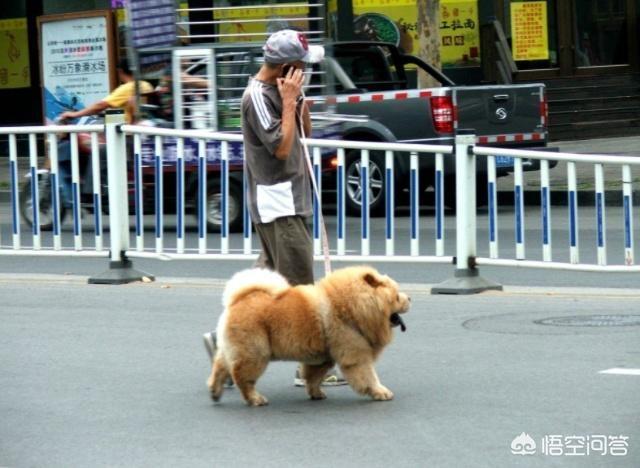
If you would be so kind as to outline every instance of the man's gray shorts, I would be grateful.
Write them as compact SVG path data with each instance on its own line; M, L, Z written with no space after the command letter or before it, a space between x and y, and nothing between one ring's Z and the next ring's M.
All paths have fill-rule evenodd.
M313 284L314 280L313 271L313 245L310 230L305 218L298 216L289 216L279 218L269 223L254 224L262 245L262 250L255 266L277 271L285 277L291 285L304 284Z

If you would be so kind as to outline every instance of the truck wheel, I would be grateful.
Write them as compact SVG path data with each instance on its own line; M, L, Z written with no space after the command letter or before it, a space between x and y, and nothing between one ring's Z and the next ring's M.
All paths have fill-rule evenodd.
M360 215L362 203L361 162L360 151L356 150L352 150L347 153L346 158L345 176L346 192L345 200L347 213L351 215ZM371 151L369 163L369 207L371 216L383 216L385 213L385 184L384 169L385 165L383 153Z
M207 206L206 211L208 232L220 232L222 220L222 211L221 207L222 197L219 181L209 181L207 189ZM241 232L243 220L243 199L241 186L233 180L229 180L228 215L228 226L229 232Z
M39 200L38 204L39 210L39 222L41 231L51 231L53 228L54 212L51 197L51 187L49 178L49 174L38 175L38 190ZM31 190L31 179L29 178L23 185L20 194L20 205L19 207L22 219L29 227L33 227L33 204ZM66 209L60 204L60 224L65 219Z
M456 180L455 175L456 174L445 176L444 189L444 202L445 206L455 213L456 209ZM487 174L483 173L478 173L476 177L476 204L478 207L485 206L488 202Z

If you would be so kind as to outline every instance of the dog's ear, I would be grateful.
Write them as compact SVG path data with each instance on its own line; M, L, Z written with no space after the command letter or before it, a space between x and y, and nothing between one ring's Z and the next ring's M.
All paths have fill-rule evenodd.
M368 272L366 273L365 273L363 277L364 281L372 287L375 288L383 284L380 280L378 275Z

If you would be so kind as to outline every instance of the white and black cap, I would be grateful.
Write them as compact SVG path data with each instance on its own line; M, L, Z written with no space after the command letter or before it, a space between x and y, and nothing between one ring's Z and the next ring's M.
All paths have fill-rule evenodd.
M323 60L324 56L324 47L317 45L309 45L307 40L303 33L289 29L285 29L273 33L267 40L263 48L265 61L270 63L281 64L302 61L308 63L317 63Z

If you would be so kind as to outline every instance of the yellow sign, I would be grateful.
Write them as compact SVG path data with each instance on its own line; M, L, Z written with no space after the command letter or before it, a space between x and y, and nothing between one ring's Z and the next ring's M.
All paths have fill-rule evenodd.
M308 30L309 26L307 19L309 12L309 8L305 6L290 6L283 4L279 6L275 6L268 8L242 7L213 11L214 20L224 21L219 26L220 42L236 42L253 41L264 42L269 32L291 27L302 30Z
M288 6L284 4L281 6L274 6L270 8L260 8L244 7L230 8L223 10L217 10L213 12L214 19L248 19L265 18L281 16L290 16L307 15L309 10L308 7L298 6Z
M0 89L19 88L30 87L30 75L28 42L26 18L16 18L10 19L0 20Z
M439 31L441 44L440 53L442 66L478 66L480 62L480 48L477 0L441 0L440 7Z
M518 61L537 60L549 60L548 38L547 5L547 1L534 1L532 2L523 2L511 3L511 24L512 46L512 53L514 60Z
M127 15L126 8L119 8L116 10L117 14L117 23L120 25L125 25L127 21Z
M416 0L353 0L354 27L356 38L361 39L381 40L395 43L407 53L415 55L419 54L418 41L418 9ZM477 5L479 0L440 0L440 13L439 24L441 61L443 66L459 66L480 65L479 27ZM337 0L329 0L329 15L335 15L337 10Z
M415 0L351 0L354 8L354 13L356 8L369 8L367 9L383 7L385 8L400 6L410 6L415 7L417 12L417 4Z

